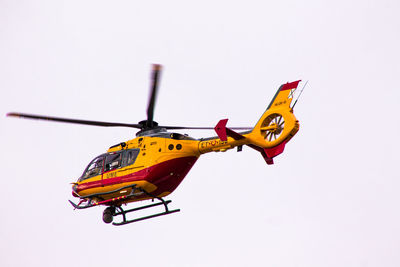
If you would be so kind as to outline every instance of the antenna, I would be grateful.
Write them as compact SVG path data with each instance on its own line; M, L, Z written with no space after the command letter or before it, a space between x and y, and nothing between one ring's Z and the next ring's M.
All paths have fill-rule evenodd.
M307 80L299 94L299 95L295 101L292 107L292 110L294 108L303 91L307 84L308 84L308 80Z

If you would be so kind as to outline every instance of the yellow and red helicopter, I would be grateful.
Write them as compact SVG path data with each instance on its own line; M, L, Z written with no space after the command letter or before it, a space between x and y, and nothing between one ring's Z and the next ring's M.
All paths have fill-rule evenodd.
M152 83L147 111L147 119L134 124L81 120L11 112L6 116L41 120L108 127L128 127L140 129L135 138L110 147L106 153L98 156L90 162L79 179L72 185L72 195L80 200L78 204L69 201L75 209L84 209L102 205L106 206L103 215L103 221L115 225L122 225L177 212L180 209L170 210L167 205L172 201L163 199L173 192L182 181L201 155L210 152L223 152L236 147L239 152L245 144L260 153L268 164L274 164L273 158L282 153L287 143L299 131L299 123L293 113L293 108L298 100L292 105L293 96L301 80L281 85L264 113L253 127L226 127L228 119L221 119L215 127L162 126L153 120L156 97L161 69L161 65L155 64L152 71ZM186 135L170 131L169 130L215 129L216 137L196 139ZM165 206L163 212L128 220L126 214L136 211L151 208L157 206ZM122 209L123 204L145 200L155 200L159 200L154 203L126 210ZM118 222L112 222L115 216L122 216L122 220Z

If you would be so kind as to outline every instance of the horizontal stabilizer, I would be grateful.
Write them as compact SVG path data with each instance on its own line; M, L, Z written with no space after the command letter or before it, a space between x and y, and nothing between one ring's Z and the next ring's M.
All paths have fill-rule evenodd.
M227 137L229 136L231 137L235 140L240 140L245 138L244 136L226 127L226 126L228 119L223 119L218 122L214 129L221 140L222 141L227 141Z

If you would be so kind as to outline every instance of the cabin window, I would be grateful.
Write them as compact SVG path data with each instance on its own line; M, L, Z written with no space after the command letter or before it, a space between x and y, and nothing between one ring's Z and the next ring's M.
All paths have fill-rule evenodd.
M116 169L120 167L122 162L122 153L111 153L106 156L104 171L106 172L109 171Z
M132 165L135 162L140 150L138 149L129 149L131 150L126 150L124 156L124 160L123 165L126 166Z
M92 161L88 166L82 176L80 180L81 181L89 178L95 176L100 175L102 172L103 164L104 160L104 156L100 156L92 160Z

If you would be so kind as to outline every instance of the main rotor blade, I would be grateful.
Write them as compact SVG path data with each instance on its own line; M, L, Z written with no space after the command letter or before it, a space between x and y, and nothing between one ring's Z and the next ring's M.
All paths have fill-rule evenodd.
M153 121L155 104L157 96L158 86L158 81L159 79L162 66L158 64L153 64L152 67L151 88L147 111L147 121L150 125Z
M167 129L168 130L174 130L172 129L178 130L182 129L197 130L213 130L216 128L214 127L194 127L176 126L158 126L158 127ZM251 127L228 127L229 129L236 130L250 130L253 128Z
M137 124L116 123L112 122L106 122L98 121L84 120L72 119L66 118L54 117L38 115L21 113L16 113L12 112L7 114L7 116L12 117L41 120L60 122L76 124L89 125L95 126L110 127L124 127L137 128L141 129L142 127L141 125Z

